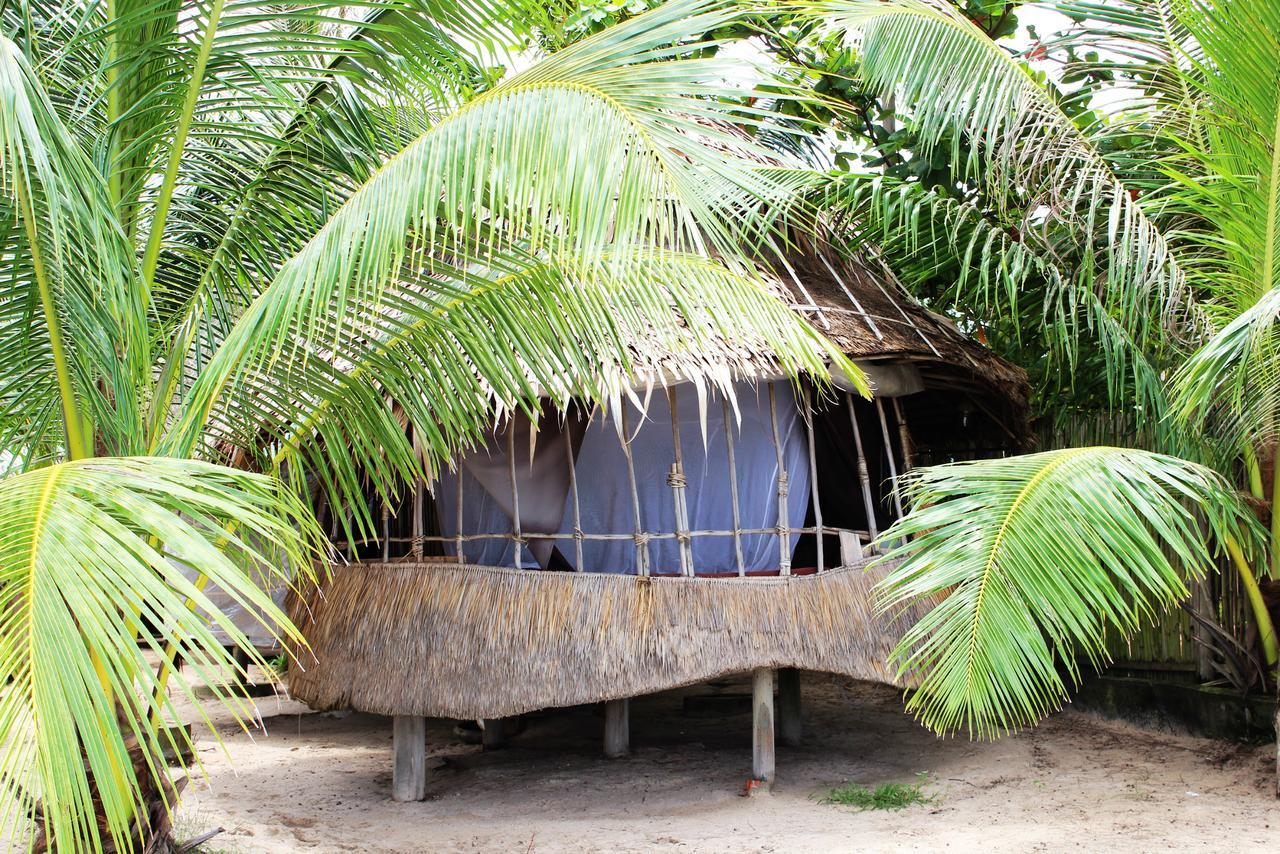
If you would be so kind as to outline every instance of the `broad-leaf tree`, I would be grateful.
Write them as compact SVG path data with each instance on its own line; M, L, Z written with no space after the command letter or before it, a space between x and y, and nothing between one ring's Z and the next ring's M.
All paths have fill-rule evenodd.
M386 496L423 473L402 416L436 459L466 443L500 410L532 406L537 394L615 401L633 376L659 369L701 375L706 341L731 335L769 349L784 372L819 371L838 354L766 290L753 265L812 177L753 140L753 129L774 119L760 91L789 98L787 80L716 59L711 32L731 31L743 13L724 0L680 0L546 56L516 56L502 72L503 50L520 42L518 4L495 0L367 0L363 3L145 0L28 0L0 6L0 435L8 476L0 481L0 682L0 797L10 806L7 827L31 818L34 837L63 851L141 848L175 797L158 757L187 736L162 726L174 718L169 695L193 692L174 661L211 684L234 665L215 628L258 661L248 641L205 595L210 582L263 619L286 645L301 641L263 589L280 582L305 583L323 552L312 509L316 499L355 510L349 525L369 531L360 471ZM218 692L243 721L248 711L225 686Z

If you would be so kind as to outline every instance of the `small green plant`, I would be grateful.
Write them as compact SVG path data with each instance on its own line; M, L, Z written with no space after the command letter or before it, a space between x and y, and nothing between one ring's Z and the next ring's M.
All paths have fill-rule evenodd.
M913 784L897 783L885 783L872 788L852 783L831 789L820 803L855 807L860 810L900 810L910 806L931 804L937 799L933 796L925 793L923 787L928 781L928 775L923 773L918 776L918 782Z
M282 654L266 660L266 664L274 676L278 678L283 678L287 674L289 663L287 654Z

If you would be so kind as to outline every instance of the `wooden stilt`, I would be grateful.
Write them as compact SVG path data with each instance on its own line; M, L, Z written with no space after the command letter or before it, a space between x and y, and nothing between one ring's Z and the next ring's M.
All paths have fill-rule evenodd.
M231 647L231 653L234 665L229 675L229 683L243 693L248 694L252 687L250 681L248 670L250 662L247 652L238 647ZM181 667L182 659L179 654L175 659L175 667Z
M604 706L604 755L608 758L620 758L629 755L629 699L620 699L606 702Z
M398 715L393 718L393 749L394 757L392 795L395 801L420 801L426 796L426 717Z
M484 750L494 750L506 747L507 743L507 732L506 719L499 718L495 719L484 719L482 726L482 744Z
M752 777L756 780L771 783L775 776L774 687L774 670L767 668L758 668L753 673L753 748Z
M797 746L801 743L803 732L801 683L801 672L795 668L786 668L778 671L778 740L788 746Z

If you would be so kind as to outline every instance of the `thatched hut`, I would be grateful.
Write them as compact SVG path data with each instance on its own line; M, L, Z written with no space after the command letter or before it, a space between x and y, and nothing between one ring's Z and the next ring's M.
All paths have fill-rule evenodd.
M606 752L626 752L626 698L741 672L756 673L756 778L771 779L774 670L785 667L784 708L797 708L796 668L893 683L886 659L911 613L894 620L875 614L868 593L884 571L866 571L875 538L903 511L894 478L915 465L1004 454L1021 448L1028 437L1026 377L941 318L907 299L873 262L840 260L833 252L815 251L782 266L775 283L777 294L862 366L877 391L873 402L850 393L842 376L822 384L779 379L764 356L742 359L743 342L724 341L725 354L703 353L706 370L735 365L734 401L723 399L702 383L666 381L661 353L649 356L655 372L634 385L635 399L602 411L548 402L536 426L525 414L504 414L480 446L385 513L383 535L377 543L337 544L349 557L313 595L291 603L292 615L310 641L311 655L291 674L291 694L317 709L353 709L396 717L396 797L421 798L424 782L422 718L441 717L495 721L535 709L606 702Z

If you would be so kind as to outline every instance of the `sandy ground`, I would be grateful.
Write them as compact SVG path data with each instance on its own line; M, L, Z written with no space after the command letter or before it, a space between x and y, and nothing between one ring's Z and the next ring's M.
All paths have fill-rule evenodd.
M433 771L427 801L405 804L390 800L391 721L376 716L319 714L286 699L259 700L267 731L251 738L228 725L219 727L231 761L206 732L199 747L210 778L189 788L179 821L182 838L219 825L227 828L206 850L228 852L630 852L1035 851L1280 851L1280 803L1273 794L1274 746L1226 743L1144 730L1067 709L1031 731L989 745L935 738L903 714L897 691L880 686L806 673L804 745L780 748L773 794L750 798L740 796L750 764L750 721L744 680L732 680L633 700L631 758L611 761L599 756L602 721L598 708L564 709L531 716L507 749L487 752L457 740L451 722L431 721L428 733ZM829 788L845 783L915 782L922 773L935 803L894 812L866 812L820 803Z

